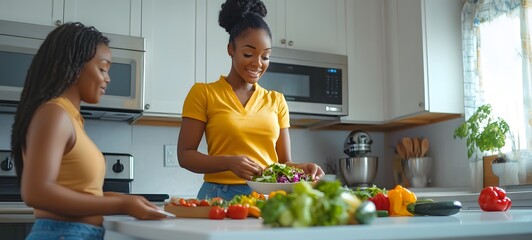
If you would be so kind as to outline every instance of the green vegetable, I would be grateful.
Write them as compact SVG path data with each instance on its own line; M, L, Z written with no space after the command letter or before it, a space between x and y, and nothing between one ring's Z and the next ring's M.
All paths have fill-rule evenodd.
M389 215L388 211L384 210L377 210L376 213L377 211L377 216L380 217L388 217Z
M355 213L355 218L358 223L363 224L370 224L376 217L377 219L377 213L376 208L373 202L369 201L363 201L357 209Z
M350 188L351 193L357 197L362 201L364 201L368 199L369 198L373 197L379 193L383 193L385 196L387 193L388 192L384 189L380 189L374 185L372 187L362 188L358 188L355 190L351 190Z
M253 176L252 181L260 182L279 183L288 183L304 181L314 181L310 175L304 173L302 169L284 164L279 163L275 163L270 165L264 170L260 176Z
M459 212L462 207L461 202L457 201L443 201L439 202L435 202L413 203L408 205L407 210L411 213L417 215L442 216L448 216L453 215Z
M327 182L323 181L316 184L315 188L308 182L299 182L294 187L294 191L286 195L279 194L267 200L262 208L262 213L263 223L275 227L297 227L320 226L343 225L348 223L350 206L354 206L355 209L360 201L354 196L346 192L339 181L335 181ZM354 201L348 201L344 199L345 193Z

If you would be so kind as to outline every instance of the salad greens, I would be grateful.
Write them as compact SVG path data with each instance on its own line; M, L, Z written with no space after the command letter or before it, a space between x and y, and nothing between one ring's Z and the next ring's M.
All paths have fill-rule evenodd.
M351 193L356 196L362 201L364 201L368 199L369 198L373 197L379 193L383 193L385 196L387 193L386 189L382 188L384 189L379 188L375 185L371 186L373 187L362 188L358 188L355 190L351 190L350 188Z
M260 182L277 183L291 183L303 181L314 181L310 175L305 174L303 170L298 168L279 163L273 163L266 168L260 176L253 176L252 181Z
M345 188L341 187L340 181L320 181L313 188L310 182L300 182L294 185L294 191L286 195L278 194L267 200L263 207L261 208L262 212L263 223L269 225L276 227L297 227L322 226L343 225L349 223L356 208L360 205L360 201L354 196L348 193Z

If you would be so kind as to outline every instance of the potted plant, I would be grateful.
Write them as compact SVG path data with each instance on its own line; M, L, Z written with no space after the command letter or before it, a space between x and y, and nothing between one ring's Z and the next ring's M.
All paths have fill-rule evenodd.
M456 129L454 133L454 138L466 138L466 142L468 151L468 158L472 158L473 154L478 154L478 150L482 153L488 152L493 153L495 150L498 157L503 157L500 150L506 143L506 135L509 131L509 126L505 120L499 117L494 118L491 114L491 105L486 104L479 107L473 115Z
M509 126L505 120L499 117L493 117L491 113L492 109L490 104L486 104L479 107L471 117L457 128L454 133L454 138L466 139L469 160L474 154L473 164L476 160L480 160L479 155L478 157L479 151L482 155L484 168L483 174L484 178L483 185L490 185L494 184L488 178L496 178L491 169L491 162L505 162L504 156L501 152L501 148L505 146L506 142L506 136L509 132ZM472 169L473 174L478 171ZM478 189L478 187L473 186L474 189ZM473 185L475 185L475 181L473 179ZM485 176L488 172L489 176Z

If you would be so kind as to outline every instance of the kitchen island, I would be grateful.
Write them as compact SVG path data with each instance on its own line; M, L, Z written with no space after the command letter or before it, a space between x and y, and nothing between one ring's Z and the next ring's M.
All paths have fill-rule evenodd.
M369 225L356 225L325 227L295 228L272 228L262 225L262 220L251 218L244 220L235 220L229 219L219 220L179 218L156 221L141 221L128 217L114 216L106 217L105 226L110 237L105 239L162 239L211 240L223 239L242 240L303 239L307 240L340 239L532 239L532 210L510 210L506 212L486 212L478 210L463 210L457 214L450 216L383 217L377 219Z

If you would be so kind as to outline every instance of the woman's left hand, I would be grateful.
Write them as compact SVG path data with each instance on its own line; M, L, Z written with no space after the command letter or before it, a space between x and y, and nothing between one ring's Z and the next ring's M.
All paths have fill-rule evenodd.
M301 164L297 164L296 167L301 169L307 174L311 175L312 178L317 181L318 180L324 175L324 172L320 166L314 163L299 163Z

